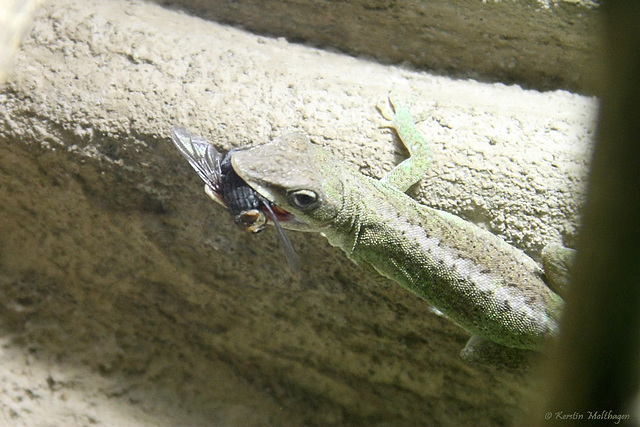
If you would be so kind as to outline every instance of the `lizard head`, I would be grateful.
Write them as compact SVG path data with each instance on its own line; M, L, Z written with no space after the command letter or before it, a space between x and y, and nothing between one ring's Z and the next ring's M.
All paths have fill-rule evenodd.
M284 135L267 144L235 152L231 159L233 169L245 182L262 196L286 212L293 215L294 219L281 221L282 227L302 231L319 231L338 215L343 203L343 186L341 176L340 163L334 160L330 154L314 144L304 135L294 133Z

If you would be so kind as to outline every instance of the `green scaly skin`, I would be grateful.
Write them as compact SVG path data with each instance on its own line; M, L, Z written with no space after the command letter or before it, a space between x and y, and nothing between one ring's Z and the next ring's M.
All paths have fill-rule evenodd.
M233 168L249 185L267 199L295 215L299 223L288 228L322 233L332 245L340 247L354 262L371 264L377 271L427 301L463 328L480 338L511 348L539 350L547 338L556 336L564 302L544 281L544 273L535 261L497 236L454 215L421 205L403 192L421 178L431 162L431 153L427 143L418 131L408 110L391 97L394 112L380 108L410 152L410 157L379 180L364 176L300 134L283 135L270 143L234 153L232 160Z

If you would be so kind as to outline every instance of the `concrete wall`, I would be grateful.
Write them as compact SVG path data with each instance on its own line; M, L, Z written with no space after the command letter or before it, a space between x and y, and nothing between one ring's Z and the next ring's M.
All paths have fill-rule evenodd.
M2 425L428 425L506 425L518 422L540 386L538 375L465 365L457 356L469 335L430 309L429 305L368 269L358 268L320 236L289 233L302 265L298 279L289 272L273 229L255 236L238 231L227 212L204 196L201 182L169 141L169 126L176 122L200 132L220 149L263 143L290 129L301 131L369 176L379 177L407 156L374 107L393 89L418 96L413 109L424 116L418 127L433 144L433 168L409 193L423 203L453 212L484 226L536 257L545 242L574 242L584 193L596 105L593 99L563 91L542 93L511 86L445 78L254 34L194 16L174 5L118 0L45 2L0 94L0 374L3 378L0 419ZM376 43L382 59L404 60L460 75L477 75L543 87L580 87L577 77L561 73L582 48L580 32L571 37L575 46L550 36L553 68L526 66L519 60L512 75L498 65L516 25L489 40L504 47L492 60L457 33L434 25L405 46L403 33L395 31L400 12L411 14L400 2L367 3L320 2L288 5L287 12L301 18L294 26L317 36L282 31L288 36L367 55L365 30L353 30L347 41L343 22L327 40L323 31L310 31L311 23L322 23L307 7L344 17L351 7L387 22ZM523 8L548 19L568 10L590 16L593 10L565 3L545 9L536 3L437 3L439 14L422 8L432 3L416 3L413 17L449 22L456 9L468 17L474 8ZM231 3L244 27L261 30L279 11L258 13L243 2ZM401 52L431 34L423 59ZM348 22L364 26L363 18L349 17ZM574 63L589 63L589 51ZM402 38L387 46L391 33ZM572 29L583 26L575 14Z

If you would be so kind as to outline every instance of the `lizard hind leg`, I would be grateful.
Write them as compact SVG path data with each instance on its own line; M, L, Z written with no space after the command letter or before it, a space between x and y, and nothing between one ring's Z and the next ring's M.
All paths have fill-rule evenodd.
M388 126L394 129L409 152L410 156L382 177L381 181L404 192L420 180L432 162L432 154L429 145L416 127L414 118L410 112L411 101L403 103L396 92L392 91L389 96L389 105L378 103L377 108L383 117L389 121Z
M466 362L470 364L482 365L521 370L529 367L531 361L537 353L531 350L525 350L507 347L493 342L478 336L474 335L469 340L460 354L460 357Z
M562 297L565 298L568 292L572 267L575 261L577 251L554 243L551 243L544 247L541 254L547 285L555 292Z

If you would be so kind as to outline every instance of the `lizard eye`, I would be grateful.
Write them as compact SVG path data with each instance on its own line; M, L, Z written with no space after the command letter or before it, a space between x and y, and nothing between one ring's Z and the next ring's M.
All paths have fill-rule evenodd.
M309 210L317 206L318 199L318 195L314 191L308 190L297 190L290 192L287 196L290 203L294 206L302 210Z

